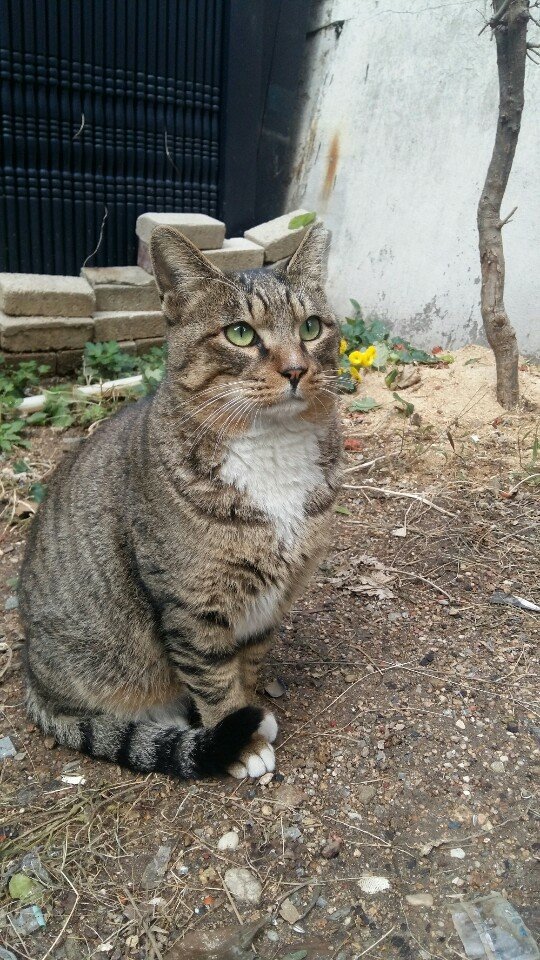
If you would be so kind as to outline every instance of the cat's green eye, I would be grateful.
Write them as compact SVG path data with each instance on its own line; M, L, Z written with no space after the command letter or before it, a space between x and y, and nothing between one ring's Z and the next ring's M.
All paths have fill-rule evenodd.
M255 332L251 326L243 322L229 325L224 331L227 338L232 344L241 347L247 347L253 344L255 337Z
M299 335L301 340L308 341L316 339L319 335L321 331L321 322L319 318L315 316L311 316L302 322L299 329Z

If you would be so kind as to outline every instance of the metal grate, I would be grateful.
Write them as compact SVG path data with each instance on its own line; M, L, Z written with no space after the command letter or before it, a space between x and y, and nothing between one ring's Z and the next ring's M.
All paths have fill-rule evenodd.
M0 213L0 270L76 274L98 244L105 210L108 214L94 265L135 263L135 220L144 210L184 210L216 215L218 209L224 17L228 6L221 0L0 0L1 141L3 154Z

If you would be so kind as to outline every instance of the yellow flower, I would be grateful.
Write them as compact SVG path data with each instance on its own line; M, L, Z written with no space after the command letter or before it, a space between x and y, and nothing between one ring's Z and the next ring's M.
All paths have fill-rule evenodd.
M362 379L362 377L358 370L354 366L350 366L349 373L352 379L358 381L359 383Z
M341 355L345 354L348 347L348 345L346 339L342 339L341 338L339 351Z
M350 353L348 357L350 364L356 367L368 367L373 364L376 354L376 349L374 346L370 346L364 351L357 350Z
M364 358L365 362L364 364L367 368L373 364L376 357L376 347L372 345L364 351Z

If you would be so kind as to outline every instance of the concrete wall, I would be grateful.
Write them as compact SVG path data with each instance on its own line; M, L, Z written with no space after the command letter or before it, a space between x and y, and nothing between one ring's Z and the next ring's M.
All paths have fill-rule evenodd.
M476 206L491 154L496 125L498 94L495 42L490 42L489 29L477 36L492 5L484 0L431 2L427 0L314 0L301 88L299 135L287 208L302 207L319 211L334 234L329 266L329 289L335 308L346 313L350 296L386 320L398 331L423 346L453 347L483 338L480 310L480 271L477 247ZM503 208L503 215L517 204L516 219L503 230L507 268L506 304L524 354L540 356L540 69L528 61L525 110L518 149Z

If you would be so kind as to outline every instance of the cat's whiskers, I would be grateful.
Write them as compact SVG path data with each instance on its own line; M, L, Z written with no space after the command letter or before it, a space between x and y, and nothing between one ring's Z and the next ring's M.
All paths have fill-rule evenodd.
M211 386L202 390L196 395L195 399L190 396L183 400L173 397L169 401L170 405L174 411L180 408L192 405L194 409L197 409L197 401L207 399L206 395L211 394L218 396L215 392L217 387L213 384ZM244 387L246 385L241 381L230 381L219 385L217 389L221 388L221 392L225 393L230 390Z
M251 407L257 405L259 401L256 401L251 398L247 398L247 406L240 405L238 409L234 410L222 427L217 436L212 458L214 459L218 446L222 441L226 431L230 423L234 422L234 419L241 417L250 412Z
M202 441L206 433L208 433L212 425L220 420L224 414L244 397L233 397L220 407L218 411L210 411L199 425L192 437L192 443L189 449L188 453L190 453L198 443Z
M200 404L192 409L194 410L188 412L185 417L178 422L177 426L181 426L189 420L196 418L199 413L206 408L211 406L215 403L220 401L225 398L236 395L238 391L237 387L227 390Z
M195 445L200 444L203 440L206 434L210 432L214 424L217 423L222 416L232 410L234 416L235 408L247 401L248 404L253 403L252 399L244 395L240 397L234 397L230 400L216 412L211 413L207 416L194 435L193 442L188 452L189 454L194 449ZM227 423L231 416L230 414L225 421Z

